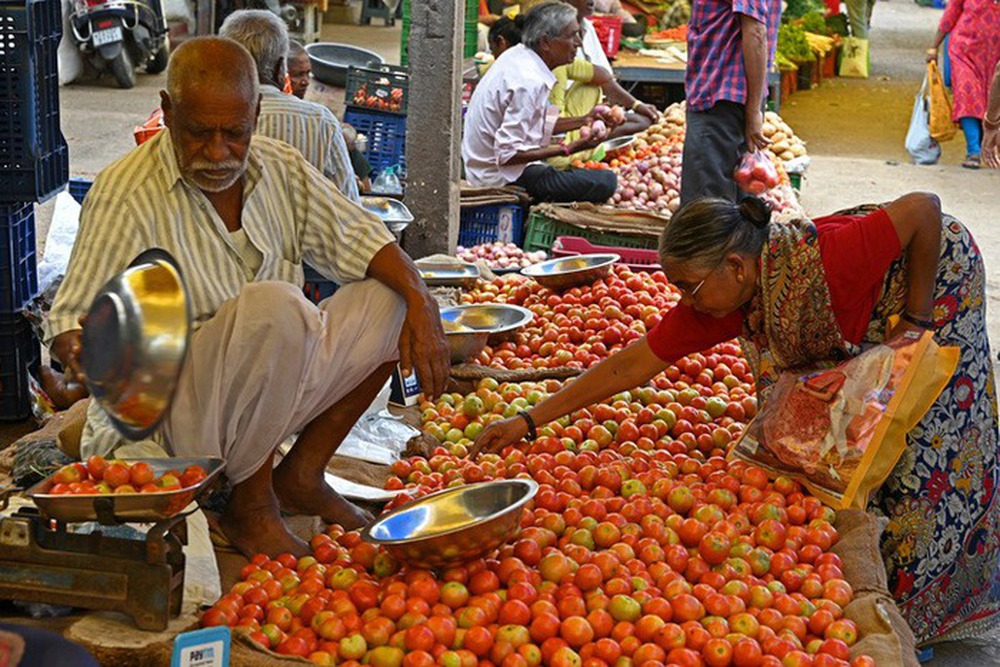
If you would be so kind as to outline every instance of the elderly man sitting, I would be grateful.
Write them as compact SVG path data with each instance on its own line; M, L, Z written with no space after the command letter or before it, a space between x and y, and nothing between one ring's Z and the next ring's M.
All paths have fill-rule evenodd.
M228 15L220 29L219 35L235 40L245 47L254 58L261 91L261 102L257 130L258 134L283 141L298 149L311 164L321 171L350 199L360 201L355 176L339 121L327 107L283 93L286 71L286 56L289 51L289 40L285 22L272 12L263 10L241 10Z
M238 43L224 38L189 39L175 51L169 65L167 91L161 93L166 130L100 172L84 203L78 238L47 324L54 356L80 375L81 334L77 322L102 284L144 250L156 245L173 254L185 275L196 326L173 404L156 438L174 456L224 457L233 492L219 524L227 538L244 553L305 553L308 547L285 528L280 512L316 515L353 529L369 518L326 485L322 474L332 454L380 390L399 358L404 369L415 367L426 394L441 392L448 376L448 351L436 306L411 262L379 220L348 200L323 175L287 144L254 134L261 97L253 57ZM301 289L303 260L343 287L317 307L305 299ZM92 404L82 446L85 455L108 452L117 436ZM272 464L276 447L297 432L296 444L276 468Z
M618 180L612 172L577 169L559 171L545 164L543 160L560 155L566 156L596 146L608 135L596 133L566 143L554 142L553 135L578 129L598 118L593 111L588 116L559 118L559 108L549 105L548 98L556 82L553 69L572 62L581 42L577 12L573 7L559 3L547 3L533 8L526 17L520 44L504 51L485 75L472 96L465 121L462 151L468 181L475 186L500 186L515 184L524 187L535 201L580 201L603 202L613 195Z

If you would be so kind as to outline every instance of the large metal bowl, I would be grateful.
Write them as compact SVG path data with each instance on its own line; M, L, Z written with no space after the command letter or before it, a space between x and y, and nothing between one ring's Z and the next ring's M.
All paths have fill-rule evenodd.
M312 70L312 76L322 83L342 88L346 87L347 74L349 66L362 67L370 67L384 64L384 59L379 55L369 50L346 44L321 42L306 45L305 49L310 58Z
M124 271L106 283L94 299L83 326L81 362L91 394L109 416L116 429L129 439L140 440L153 432L169 409L184 361L191 329L190 304L179 268L168 252L156 249L143 253Z
M364 540L383 547L398 560L411 566L430 569L454 566L485 555L499 547L518 529L523 508L534 497L539 485L531 479L510 479L449 488L417 499L382 516L360 533Z
M530 323L534 316L530 311L522 307L504 304L471 304L446 308L441 311L446 337L450 347L452 363L462 363L479 354L491 338L510 333Z
M610 272L612 265L620 261L620 256L612 253L605 254L587 254L554 259L532 265L522 270L522 274L531 278L545 287L555 290L562 290L581 285L589 284L599 279L606 277Z

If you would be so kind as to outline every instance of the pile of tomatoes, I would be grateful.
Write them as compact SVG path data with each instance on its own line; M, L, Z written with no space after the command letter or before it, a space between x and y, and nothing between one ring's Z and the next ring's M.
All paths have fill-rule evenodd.
M526 452L519 450L481 457L477 463L439 451L429 460L413 459L395 464L396 482L419 495L442 485L508 477L532 477L541 489L522 517L522 531L491 557L437 573L405 568L387 554L336 527L312 539L312 555L298 560L287 554L272 560L260 555L242 570L241 581L202 616L202 625L244 626L256 642L282 653L308 657L317 664L392 667L499 665L507 667L636 665L795 666L874 665L866 656L849 661L858 628L842 614L854 594L842 575L842 562L829 548L837 541L832 512L786 477L770 481L763 470L714 456L704 461L664 450L623 452L614 444L597 451Z
M514 370L530 368L587 368L639 338L659 322L663 314L680 301L680 295L660 270L654 273L636 272L617 264L609 276L588 286L575 287L561 293L550 290L523 276L508 276L484 283L462 296L462 303L507 303L525 307L534 313L534 321L518 332L513 340L493 347L487 346L475 361L483 365Z
M53 474L53 484L48 493L54 495L97 495L139 493L160 493L171 492L195 486L205 480L206 472L201 466L192 465L181 471L171 470L160 476L156 476L151 466L146 462L106 461L103 457L96 455L90 457L85 464L79 462L63 466Z

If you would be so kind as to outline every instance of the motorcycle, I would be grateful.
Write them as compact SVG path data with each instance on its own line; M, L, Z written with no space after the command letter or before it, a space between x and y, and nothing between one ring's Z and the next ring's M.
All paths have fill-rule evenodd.
M136 66L144 66L146 72L152 74L159 73L166 69L169 56L169 49L167 41L167 26L160 0L74 0L74 9L70 17L70 23L75 41L87 60L97 69L103 72L110 71L121 88L132 88L136 83Z

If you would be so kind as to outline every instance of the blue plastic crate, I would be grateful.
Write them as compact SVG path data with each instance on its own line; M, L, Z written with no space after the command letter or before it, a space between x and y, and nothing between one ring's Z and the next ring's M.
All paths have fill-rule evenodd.
M53 0L0 0L0 202L44 201L62 188L68 178L68 149L60 128L57 51L62 32L61 4Z
M518 204L491 204L471 207L462 207L460 211L460 223L458 244L467 247L498 241L511 242L521 247L524 239L523 208Z
M305 283L303 288L307 298L315 304L333 295L339 287L337 283L324 277L314 269L308 265L304 265Z
M89 191L93 183L92 181L81 178L70 178L68 184L68 192L76 201L82 205L84 198Z
M368 141L364 155L374 170L379 172L398 164L405 174L406 117L401 115L352 107L348 107L345 112L343 122L351 125L361 134L366 135Z
M36 376L39 370L41 357L40 344L30 324L19 314L2 314L0 318L0 420L9 421L20 421L32 415L28 377L29 373Z
M0 205L0 313L10 314L19 311L37 293L37 280L34 203L23 203L19 205Z

